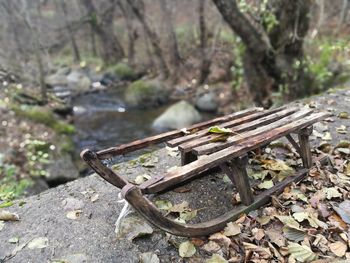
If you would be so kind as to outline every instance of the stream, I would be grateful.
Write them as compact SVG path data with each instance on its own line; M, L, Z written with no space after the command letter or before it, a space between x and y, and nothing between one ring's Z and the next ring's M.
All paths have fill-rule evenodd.
M153 120L159 116L168 106L164 106L150 109L141 109L127 108L122 99L122 93L119 89L95 93L86 94L75 98L73 101L74 108L74 123L77 129L74 139L79 152L86 148L94 150L99 150L140 139L159 133L151 127Z

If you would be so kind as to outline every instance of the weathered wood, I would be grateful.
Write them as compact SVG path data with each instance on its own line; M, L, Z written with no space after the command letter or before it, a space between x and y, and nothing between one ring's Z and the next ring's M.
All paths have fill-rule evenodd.
M296 141L294 139L291 134L288 134L285 136L292 145L300 155L301 151L300 147Z
M297 108L289 108L291 109L286 109L276 113L271 114L253 121L236 126L231 128L233 135L239 133L246 132L244 131L252 130L260 126L266 125L278 120L291 114L297 111ZM208 144L214 141L219 139L222 135L218 134L210 134L205 136L204 136L182 144L178 146L179 150L184 152L191 151L193 148Z
M97 153L98 158L102 160L103 159L107 159L117 155L126 154L146 147L152 145L157 144L176 138L180 137L184 135L183 131L179 130L175 130L153 136L143 139L134 141L130 143L121 145L116 147L113 147L99 151ZM220 117L193 125L188 128L187 127L187 131L192 132L196 131L198 129L202 129L213 125L244 116L251 114L258 111L262 111L262 108L252 108L237 112L224 116Z
M307 127L314 123L331 116L329 113L314 113L300 120L294 121L282 126L250 138L245 141L238 144L219 151L207 156L204 156L196 161L190 163L184 166L178 168L173 171L166 174L164 179L152 185L145 189L145 193L155 193L173 187L177 184L185 181L209 169L217 166L226 161L240 156L263 145L286 135L290 133Z
M228 162L225 162L219 165L219 166L222 172L224 172L228 177L234 185L236 185L235 183L235 179L232 171L229 166Z
M98 174L104 179L113 185L121 189L122 188L128 183L126 180L119 176L106 166L98 159L97 154L93 152L90 150L84 150L80 155L83 160Z
M197 224L181 224L165 217L159 209L151 202L146 198L137 186L129 185L125 187L122 192L126 200L133 206L135 210L145 218L152 224L161 229L172 234L176 235L189 237L200 236L205 236L222 230L228 222L238 219L242 214L246 214L269 203L272 195L278 195L283 192L284 189L293 182L297 183L304 179L308 173L308 169L302 169L293 176L288 177L271 188L256 196L255 200L250 206L240 205L234 209L214 219L209 221ZM319 160L323 164L327 162L327 156Z
M298 134L300 149L300 154L302 159L303 165L306 168L310 168L312 165L312 157L310 145L309 140L309 135L311 135L312 131L312 126L310 126L300 130Z
M254 198L250 185L248 175L246 169L246 162L240 157L238 157L233 160L229 162L229 167L232 172L232 173L236 187L239 193L241 201L244 205L249 205L253 203L254 199Z
M244 133L229 137L225 142L218 142L210 143L197 147L191 150L198 155L209 154L226 148L233 145L257 135L262 134L268 131L279 127L294 121L302 118L310 114L313 111L309 109L304 109L295 113L272 123L260 127L251 131L248 131Z
M282 110L286 108L287 107L281 107L275 109L269 110L259 111L246 116L241 116L243 117L232 119L234 120L224 122L220 124L220 127L225 128L229 128L258 119ZM183 137L168 141L167 144L170 147L175 147L179 145L192 140L209 134L207 130L200 130L198 132L184 136Z

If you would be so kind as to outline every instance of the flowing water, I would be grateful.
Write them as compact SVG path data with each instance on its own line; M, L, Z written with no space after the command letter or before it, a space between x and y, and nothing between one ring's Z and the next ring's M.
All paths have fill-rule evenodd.
M92 93L83 95L75 98L73 102L74 108L74 121L77 131L74 139L79 150L87 148L94 150L102 149L130 142L139 139L145 138L158 132L152 128L152 121L156 118L168 107L164 106L152 109L135 109L127 108L122 98L122 93L119 89L112 91L107 91L100 93Z

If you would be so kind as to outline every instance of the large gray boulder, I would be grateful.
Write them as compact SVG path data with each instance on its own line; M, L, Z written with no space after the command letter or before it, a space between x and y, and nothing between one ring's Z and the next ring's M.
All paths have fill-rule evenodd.
M63 68L59 68L54 74L49 75L45 77L45 84L51 87L61 86L65 86L68 84L67 77L67 76L70 72L70 68L66 67L61 67Z
M89 78L83 73L79 71L72 71L67 77L68 87L78 93L84 92L89 90L91 85L91 82Z
M129 85L125 92L125 101L129 106L143 108L157 106L161 105L167 102L169 98L169 89L161 82L157 80L139 80L134 82Z
M180 129L191 125L201 120L201 116L198 111L194 107L194 106L189 103L185 101L181 101L171 106L161 115L153 122L153 127L159 130L174 129Z
M49 75L45 77L45 84L51 87L62 86L64 86L68 84L68 83L67 79L65 75L61 75L56 73L55 74Z
M218 104L217 99L215 92L211 91L205 93L203 93L196 96L196 106L200 111L211 112L216 112L218 108Z

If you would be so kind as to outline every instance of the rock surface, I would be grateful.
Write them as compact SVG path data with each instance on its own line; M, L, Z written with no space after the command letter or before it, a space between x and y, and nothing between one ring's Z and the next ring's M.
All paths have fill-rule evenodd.
M74 164L70 155L66 154L64 155L63 155L55 161L51 163L50 164L48 168L48 174L46 178L45 178L48 183L50 186L54 186L68 182L76 179L79 178L79 172L75 165Z
M197 110L189 103L185 101L181 101L171 106L161 115L153 122L153 127L159 130L176 129L180 129L191 125L201 120L201 116Z
M142 108L158 106L164 104L168 101L169 97L169 91L165 85L161 82L157 80L139 80L134 82L129 85L125 92L125 100L128 105L134 107L142 107Z
M207 92L197 95L196 100L196 106L200 111L211 112L216 112L218 108L218 104L216 96L216 94L212 91L208 92Z
M122 203L117 202L119 190L101 179L96 174L86 177L22 200L17 200L13 206L6 208L6 210L17 213L20 217L20 221L4 222L0 232L0 262L20 263L25 262L56 262L65 261L70 263L85 262L127 262L139 262L140 258L159 258L160 262L182 262L174 245L185 240L166 235L161 231L155 228L153 234L130 241L126 239L118 239L114 231L117 218L123 207ZM187 187L192 190L182 193L171 191L156 198L171 201L174 205L188 200L190 208L199 209L195 222L212 218L223 213L231 208L232 185L223 182L222 174L212 174L189 183ZM306 102L315 107L322 109L328 109L334 113L334 122L327 123L331 137L330 143L336 145L340 140L349 139L350 120L336 117L339 113L345 111L350 112L350 91L343 90L320 97L309 98ZM179 164L179 157L171 157L166 150L162 150L153 154L154 168L146 168L139 162L132 162L124 163L114 167L117 172L133 179L138 175L147 173L152 176L163 173L168 169ZM336 128L344 124L348 130L348 134L340 134L336 132ZM198 251L195 256L199 261L204 258L209 258L208 254ZM312 142L314 146L319 146L320 140L315 138ZM18 243L10 243L13 237L18 237ZM325 129L319 125L315 128L321 132ZM70 218L66 217L69 212Z

